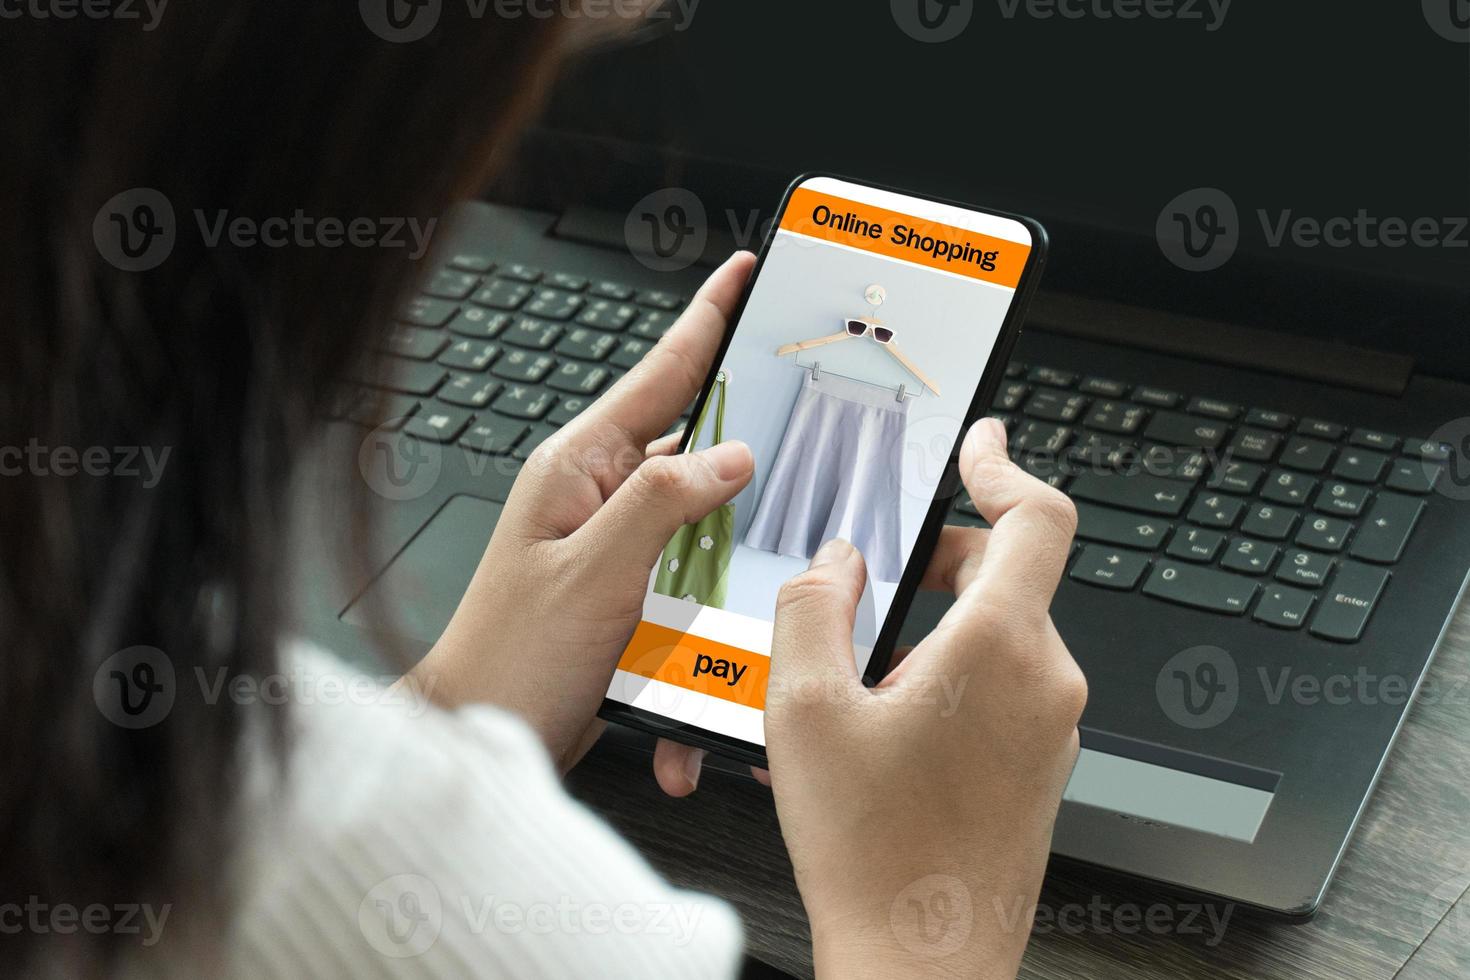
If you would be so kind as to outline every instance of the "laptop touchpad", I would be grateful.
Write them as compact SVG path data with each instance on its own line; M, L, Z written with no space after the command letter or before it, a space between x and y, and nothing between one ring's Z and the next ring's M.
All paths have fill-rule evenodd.
M436 641L451 618L485 550L501 510L501 505L475 497L460 495L451 498L369 584L341 615L344 621L357 626L387 625L394 631L430 644Z

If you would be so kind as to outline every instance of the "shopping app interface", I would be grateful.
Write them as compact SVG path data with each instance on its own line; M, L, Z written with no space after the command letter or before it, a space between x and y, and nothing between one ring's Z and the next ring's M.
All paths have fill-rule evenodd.
M756 474L731 505L682 530L665 549L650 580L641 621L616 670L608 698L699 728L762 746L775 603L781 584L805 569L821 543L840 536L860 549L869 575L852 636L858 671L863 671L1018 286L1032 241L1020 222L827 178L810 178L792 192L728 349L694 446L710 446L717 432L750 445Z

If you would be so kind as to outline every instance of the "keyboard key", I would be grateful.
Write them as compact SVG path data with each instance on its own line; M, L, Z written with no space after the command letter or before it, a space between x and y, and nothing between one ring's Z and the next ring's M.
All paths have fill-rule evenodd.
M476 306L466 306L448 323L448 330L456 334L477 339L493 339L510 323L510 316L505 313L495 312Z
M459 445L478 452L493 455L504 455L509 454L513 446L530 429L526 424L499 419L481 419L471 426L459 441Z
M1380 568L1349 561L1341 564L1333 581L1311 623L1310 632L1327 639L1345 642L1354 642L1360 638L1377 601L1389 577L1389 571Z
M1385 484L1389 489L1416 494L1427 494L1433 489L1444 469L1441 465L1403 458L1394 461Z
M585 327L575 327L557 343L555 350L558 354L583 360L596 361L604 360L617 346L619 342L615 336Z
M1067 423L1075 422L1080 416L1087 403L1087 399L1080 395L1070 395L1066 392L1053 388L1037 389L1023 409L1024 414L1047 421Z
M1273 540L1284 540L1289 536L1297 520L1298 512L1289 508L1268 503L1261 503L1252 506L1241 526L1242 531L1255 537Z
M405 434L426 441L438 443L446 443L454 441L471 421L472 417L470 412L456 408L445 408L437 406L418 413L408 420L403 429Z
M1156 407L1173 408L1179 404L1183 396L1176 392L1148 386L1140 386L1134 389L1133 400L1140 403Z
M1326 579L1334 563L1333 559L1329 556L1297 549L1291 549L1286 552L1276 572L1276 578L1282 581L1315 587L1320 586Z
M1150 446L1144 451L1143 462L1145 471L1155 475L1188 482L1192 484L1198 482L1209 470L1210 461L1205 452L1199 450L1162 446Z
M456 304L440 299L418 296L408 301L397 316L401 321L417 326L432 329L440 328L452 318L459 308Z
M1120 469L1133 465L1140 451L1129 442L1109 434L1083 430L1077 443L1066 450L1066 458L1080 466L1093 468Z
M1184 527L1174 534L1166 551L1169 557L1204 563L1212 562L1225 541L1225 536L1219 532L1192 527Z
M1031 369L1028 375L1028 380L1034 383L1049 385L1061 388L1068 388L1074 385L1077 377L1074 373L1043 366L1038 366Z
M516 446L511 454L516 458L523 460L528 459L531 453L548 438L556 433L557 427L544 423L538 423L530 427L530 430Z
M452 345L438 360L441 365L457 370L479 372L489 366L500 354L501 348L493 342L462 340Z
M1325 469L1332 456L1333 448L1331 444L1317 440L1299 436L1295 436L1288 442L1281 455L1281 465L1308 472L1320 472Z
M1350 517L1359 515L1370 496L1369 488L1356 484L1333 481L1324 484L1317 494L1313 505L1315 509L1321 512Z
M422 291L431 296L454 300L463 300L473 292L480 282L479 276L453 270L438 270L423 287Z
M1277 470L1272 473L1262 491L1262 497L1273 502L1295 505L1305 505L1317 484L1317 480L1311 477L1285 471Z
M583 326L594 326L601 331L621 331L634 321L634 317L638 315L638 308L627 303L614 303L608 300L593 300L575 320Z
M565 328L558 324L533 319L529 317L520 317L502 333L501 338L505 343L524 348L535 350L550 350L564 333Z
M442 367L432 362L417 361L394 357L386 357L382 359L381 373L362 379L366 384L408 394L424 396L432 395L444 379L446 372Z
M1333 475L1343 479L1372 484L1378 480L1387 464L1388 457L1381 453L1367 449L1349 448L1340 454L1332 470Z
M1373 430L1359 428L1353 431L1349 440L1351 444L1367 448L1389 451L1396 449L1399 443L1398 437Z
M1112 589L1129 590L1134 587L1147 568L1148 560L1144 555L1126 549L1108 548L1097 544L1084 547L1074 563L1069 575L1072 580Z
M431 360L447 345L448 340L436 331L419 329L408 327L400 327L392 330L383 340L381 349L396 355L417 360Z
M1233 420L1241 413L1241 407L1235 404L1212 398L1194 397L1188 404L1186 411L1191 414L1200 415L1223 420Z
M544 389L520 385L510 385L496 400L491 407L494 412L513 418L537 421L543 418L555 404L556 396Z
M1015 379L1024 377L1028 367L1023 363L1015 361L1009 361L1006 366L1004 376L1009 379Z
M1144 585L1144 593L1168 601L1217 612L1239 615L1245 612L1258 587L1255 581L1240 575L1169 561L1160 561Z
M643 339L658 340L670 329L676 320L676 316L670 312L651 311L643 314L630 328L630 333Z
M680 296L670 292L658 290L649 290L638 293L637 302L642 305L664 310L673 311L678 310L685 305L685 300Z
M1073 473L1063 459L1047 454L1021 454L1018 463L1024 471L1053 487L1061 489Z
M1120 474L1087 472L1079 475L1072 484L1069 492L1075 498L1161 515L1176 516L1182 512L1190 492L1188 488L1173 480L1142 474Z
M1231 442L1228 450L1231 456L1243 460L1265 462L1272 459L1280 443L1280 436L1267 431L1241 428Z
M1030 389L1024 382L1006 382L1001 385L991 406L998 410L1010 412L1018 410L1023 403Z
M469 252L461 252L450 256L449 265L468 272L483 274L490 272L494 267L494 262L490 257L481 253Z
M1419 440L1407 439L1403 447L1403 453L1408 456L1432 462L1446 462L1449 457L1449 447L1445 444L1427 440Z
M601 390L608 378L608 372L603 368L571 361L562 363L546 380L547 387L570 394L586 396L594 396Z
M562 399L545 419L550 424L560 426L569 422L593 401L590 398L568 397Z
M1253 616L1257 621L1281 628L1296 629L1302 626L1315 599L1314 593L1273 584L1267 586Z
M1144 451L1143 462L1145 472L1170 479L1180 480L1193 484L1197 482L1209 471L1209 458L1204 452L1164 446L1150 446Z
M1297 432L1301 434L1334 441L1342 437L1344 430L1344 426L1323 420L1310 418L1303 418L1297 428Z
M1256 408L1251 408L1247 414L1244 424L1279 431L1284 431L1291 425L1291 416L1281 412Z
M1177 412L1162 411L1155 414L1144 432L1144 437L1153 441L1175 445L1210 449L1218 447L1224 439L1229 427L1217 422L1211 422Z
M589 282L586 278L562 272L551 273L546 281L551 285L561 289L580 292L586 289Z
M525 313L551 320L568 320L582 307L584 300L581 296L554 289L542 289L524 308Z
M1241 538L1233 541L1221 562L1221 568L1251 575L1265 575L1280 549L1273 544Z
M630 369L636 365L654 345L653 342L634 339L624 339L618 348L609 358L609 363L621 368Z
M1298 545L1322 551L1341 551L1353 526L1347 521L1319 515L1305 519L1295 539Z
M590 291L595 296L621 301L631 300L636 293L631 287L615 282L603 280L593 284Z
M1171 528L1167 522L1078 501L1075 505L1078 517L1076 536L1081 539L1151 550L1158 548Z
M447 382L438 392L436 397L441 401L458 406L477 409L484 408L499 393L503 386L502 382L487 379L470 374L456 373L451 374Z
M544 379L556 366L556 358L546 354L535 354L525 351L513 350L506 353L495 362L491 372L495 376L511 382L537 383Z
M533 292L529 286L504 280L497 279L471 295L470 301L478 305L507 311L516 310L530 298Z
M1360 525L1349 553L1352 557L1374 562L1389 563L1398 561L1425 505L1421 499L1390 493L1381 493Z
M1147 415L1146 410L1140 407L1117 401L1108 400L1095 402L1085 420L1087 427L1111 433L1123 435L1134 435L1142 425Z
M1240 494L1253 494L1264 475L1264 468L1259 465L1231 460L1220 463L1215 469L1207 486L1213 490L1222 490Z
M1010 446L1016 453L1024 453L1041 451L1058 455L1069 444L1074 430L1070 426L1042 421L1025 421L1009 441Z
M1245 500L1222 494L1210 494L1199 497L1190 509L1187 518L1191 523L1214 528L1228 528L1234 525L1247 504Z
M1120 382L1094 377L1090 377L1082 381L1079 390L1083 393L1113 399L1121 399L1127 396L1128 386Z
M501 268L499 274L508 278L528 283L538 282L542 277L542 270L536 267L520 263L512 263Z

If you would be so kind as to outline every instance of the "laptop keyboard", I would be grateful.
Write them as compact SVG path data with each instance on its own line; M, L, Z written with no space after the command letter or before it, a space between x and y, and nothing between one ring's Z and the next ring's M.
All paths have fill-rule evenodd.
M351 389L333 414L369 427L399 428L415 437L491 455L507 455L522 460L641 359L671 325L688 298L514 263L500 264L479 253L459 253L434 272L398 316L399 321L385 344L383 374L363 382L392 392L385 398L365 387Z
M1394 566L1402 556L1449 452L1443 445L1152 386L1012 362L991 413L1007 425L1013 457L1027 470L1072 496L1078 511L1078 533L1068 574L1073 581L1263 623L1343 642L1359 640ZM388 427L424 440L522 460L641 359L672 324L687 297L463 252L432 272L385 342L383 373L351 387L332 414L371 428ZM955 507L960 519L982 524L973 503L962 494Z
M1054 368L1011 363L991 413L1007 425L1013 457L1028 471L1068 493L1078 509L1077 539L1068 575L1074 581L1103 589L1130 592L1223 615L1244 616L1287 631L1303 628L1324 639L1350 643L1360 639L1396 563L1401 559L1448 457L1448 446L1397 435L1148 385L1080 375ZM973 503L962 497L956 510L978 519Z

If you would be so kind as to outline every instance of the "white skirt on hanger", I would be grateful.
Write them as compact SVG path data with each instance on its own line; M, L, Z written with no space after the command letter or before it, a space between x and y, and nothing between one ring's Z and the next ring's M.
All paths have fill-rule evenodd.
M809 559L826 540L839 537L849 541L863 554L870 579L896 583L904 567L901 532L901 468L909 400L898 401L893 390L825 373L814 379L807 373L745 542L749 547Z

